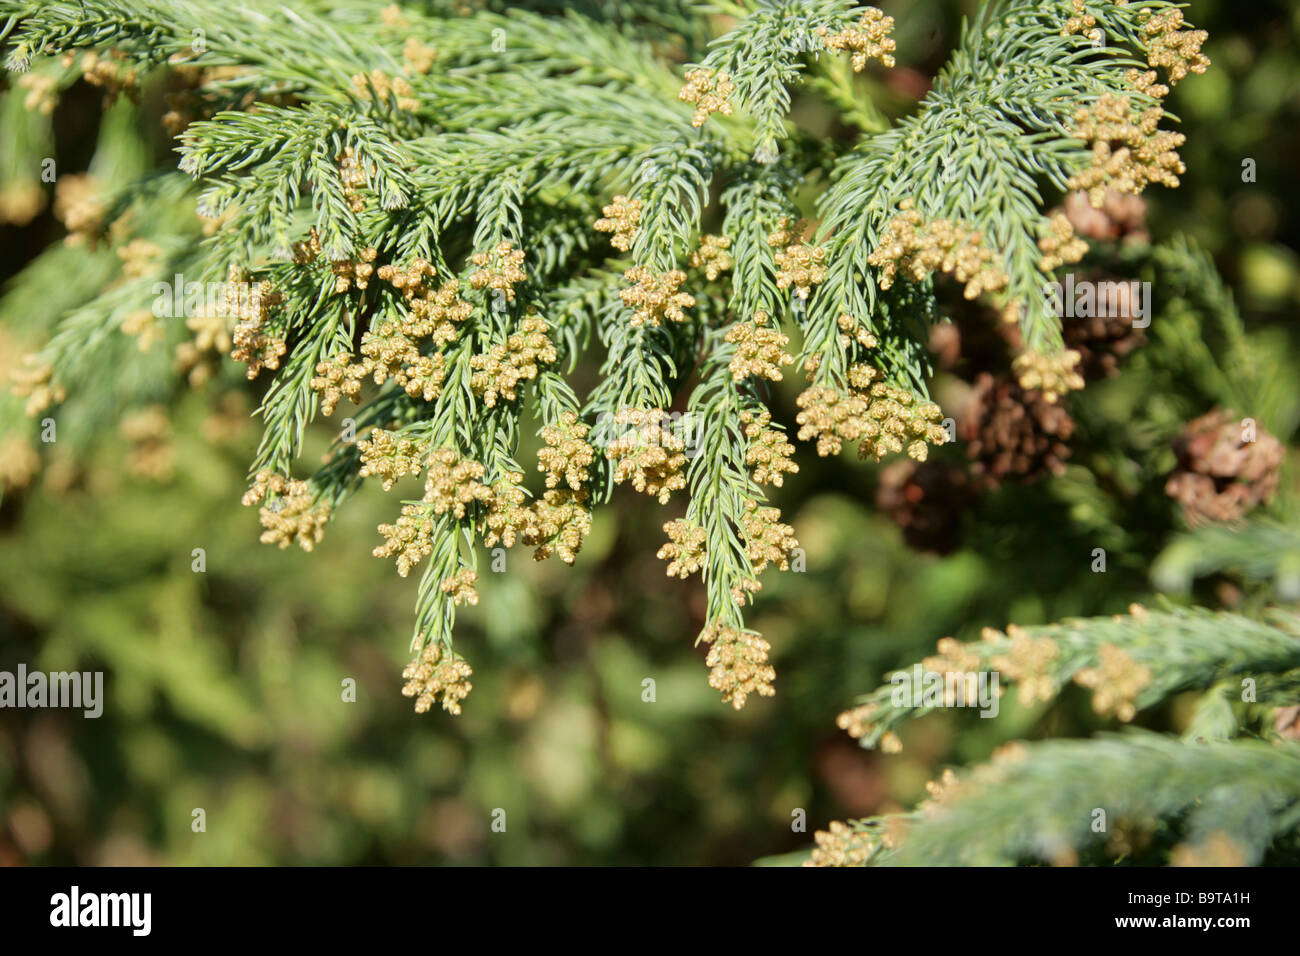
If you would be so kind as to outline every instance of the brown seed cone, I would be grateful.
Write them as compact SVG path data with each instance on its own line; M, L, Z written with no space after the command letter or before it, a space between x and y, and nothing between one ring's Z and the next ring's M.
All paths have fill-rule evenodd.
M1277 489L1285 450L1278 440L1258 426L1254 426L1254 441L1247 441L1247 427L1233 413L1216 409L1187 424L1173 445L1179 464L1166 483L1166 493L1180 502L1188 525L1197 526L1205 523L1237 521L1260 504L1269 501Z
M997 311L982 301L971 302L958 295L943 297L942 311L952 321L936 323L932 328L928 347L937 368L951 373L969 383L982 371L995 371L1006 368L1023 347L1018 325L1002 321Z
M955 322L942 322L933 326L930 333L929 349L938 368L947 371L954 369L963 356L964 337L960 328Z
M1077 191L1067 194L1064 203L1064 210L1077 236L1087 239L1132 242L1146 242L1149 238L1146 228L1147 203L1140 196L1109 188L1106 193L1102 209L1097 209L1092 206L1085 191Z
M1274 722L1274 730L1281 736L1290 740L1300 740L1300 706L1288 706L1279 708L1275 713Z
M1014 379L981 373L976 380L968 409L960 428L961 437L966 446L977 485L995 490L1005 481L1031 481L1046 473L1061 475L1070 452L1066 443L1073 433L1074 421L1060 403L1050 403L1037 390L1025 391Z
M1122 314L1105 317L1069 318L1062 321L1062 329L1066 347L1078 351L1081 357L1078 369L1088 381L1111 377L1117 373L1119 362L1146 341L1145 329L1133 327L1132 305L1125 294L1117 304L1121 307ZM1118 282L1124 290L1128 289L1127 281L1104 276L1090 277L1087 279L1098 283Z
M876 506L899 526L908 545L919 551L946 555L959 546L962 514L977 495L965 470L939 460L917 462L910 459L900 459L882 470L876 496Z

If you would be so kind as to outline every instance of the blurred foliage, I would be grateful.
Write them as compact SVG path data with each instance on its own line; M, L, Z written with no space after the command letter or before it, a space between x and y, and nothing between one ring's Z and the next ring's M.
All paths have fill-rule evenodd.
M462 617L463 641L475 649L475 693L463 716L417 715L396 691L412 589L384 561L364 559L397 494L366 488L311 555L259 546L256 515L237 505L256 438L243 385L225 375L167 406L171 436L145 448L122 437L110 406L90 448L50 448L37 481L0 505L0 669L104 670L109 704L98 721L70 711L0 711L0 863L348 864L738 864L804 849L821 823L914 805L943 765L981 760L1006 739L1087 734L1102 726L1083 692L1069 692L1044 712L1021 709L1008 697L999 720L939 712L907 728L902 756L863 752L834 726L834 716L891 670L927 654L942 635L973 639L983 627L1115 612L1154 593L1149 569L1184 526L1163 490L1168 430L1220 401L1183 347L1214 324L1206 303L1160 300L1148 343L1116 378L1089 389L1070 406L1081 429L1064 475L987 496L963 513L961 546L941 557L915 553L873 504L879 468L800 452L801 474L776 498L806 550L807 572L773 576L753 624L773 645L778 695L733 713L702 680L703 656L687 639L705 624L699 584L667 579L647 542L660 540L664 512L628 493L616 498L618 521L603 514L574 569L537 565L512 554L505 574L483 574L481 604ZM1150 196L1152 236L1186 233L1209 252L1236 295L1264 387L1255 415L1290 448L1299 416L1294 315L1300 304L1300 220L1293 160L1300 152L1300 6L1201 0L1193 12L1215 66L1169 99L1187 137L1183 188ZM894 115L918 98L975 2L883 4L897 20L901 68L875 100ZM1233 605L1251 597L1232 567L1205 569L1181 538L1160 582L1202 603ZM60 174L87 168L98 128L98 91L76 87L54 118ZM62 234L48 213L0 232L8 275ZM1195 702L1182 697L1137 719L1152 730L1183 730ZM119 138L143 151L168 148L154 131ZM1107 574L1088 571L1092 547L1112 553ZM9 298L3 324L22 328L21 303ZM1294 489L1285 486L1273 513L1291 515ZM1258 161L1258 182L1240 181L1245 157ZM206 550L206 572L191 571L193 548ZM206 810L206 833L191 831L193 809ZM506 833L490 829L496 808L506 811ZM797 101L812 126L820 103ZM58 274L50 275L46 295L64 294ZM645 679L655 680L655 702L642 700ZM356 680L356 702L344 701L345 680ZM87 266L69 252L65 276ZM792 422L794 386L780 397ZM1 116L6 137L21 119ZM331 436L312 434L319 455Z

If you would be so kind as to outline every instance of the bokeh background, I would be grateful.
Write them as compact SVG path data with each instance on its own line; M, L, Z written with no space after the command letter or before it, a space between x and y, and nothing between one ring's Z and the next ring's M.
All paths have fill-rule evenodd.
M891 669L919 659L944 635L973 639L980 628L1118 611L1152 595L1150 568L1183 520L1161 487L1174 453L1146 447L1140 461L1152 474L1125 479L1114 448L1143 446L1142 426L1162 403L1188 419L1212 404L1190 381L1175 402L1147 366L1123 371L1076 401L1076 442L1067 472L978 497L929 500L926 550L908 544L876 466L800 453L801 472L776 498L806 552L806 572L768 575L752 624L772 642L778 693L734 713L707 685L702 653L691 646L705 613L700 583L667 579L655 554L668 513L628 491L597 515L594 532L573 569L511 551L506 573L483 575L480 605L458 616L458 642L476 669L464 715L416 714L399 692L416 585L368 553L407 490L369 487L343 509L314 554L259 545L256 514L238 504L258 430L248 416L258 397L236 368L133 415L107 415L90 440L45 448L40 473L7 489L0 507L0 669L104 670L108 703L97 721L66 711L0 711L0 864L742 864L801 851L826 821L912 805L943 766L978 760L1007 738L1086 733L1097 725L1082 694L1028 714L1006 699L999 721L941 712L914 725L900 757L864 752L835 727L835 716ZM1290 447L1296 426L1295 322L1300 292L1295 158L1300 152L1300 7L1288 2L1195 0L1188 18L1210 31L1211 71L1178 85L1169 103L1186 133L1184 186L1175 193L1151 191L1147 227L1155 240L1182 231L1210 252L1233 291L1251 335L1278 358L1279 393L1261 419ZM148 114L160 97L101 116L101 91L79 85L53 115L59 174L88 169L114 123L123 163L164 156L171 144ZM900 66L876 90L890 113L907 111L946 57L973 2L882 2L896 19ZM27 222L7 206L0 269L9 279L64 235L46 200ZM819 103L805 96L795 105L802 122L839 134ZM21 326L27 291L0 299L0 326ZM1187 704L1178 699L1139 721L1176 730ZM11 95L0 118L0 136L18 138L25 119ZM777 419L793 424L797 381L776 394ZM1087 554L1098 545L1111 550L1108 573L1090 573ZM1230 583L1208 581L1198 597L1233 602ZM306 460L325 452L333 426L321 425ZM4 366L16 364L21 342L0 341ZM1257 183L1241 182L1242 158L1257 160ZM207 573L191 571L193 548L206 549ZM193 809L206 810L206 832L191 831ZM506 810L506 833L491 831L494 809ZM656 702L642 701L643 679L656 680ZM356 680L356 702L341 699L344 679ZM57 300L61 277L48 274L45 294ZM0 193L20 172L0 167ZM1279 508L1293 496L1288 470Z

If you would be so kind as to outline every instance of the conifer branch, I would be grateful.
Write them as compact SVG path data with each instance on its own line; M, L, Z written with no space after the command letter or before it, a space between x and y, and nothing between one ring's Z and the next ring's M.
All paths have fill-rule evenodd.
M1084 858L1103 861L1135 853L1146 839L1172 845L1175 862L1191 865L1250 865L1258 863L1272 843L1293 833L1300 820L1300 749L1293 743L1270 744L1254 741L1187 743L1148 733L1131 732L1084 741L1052 741L1022 745L946 787L928 811L912 818L894 852L881 855L880 862L890 865L991 865L1031 862L1069 863Z
M925 673L961 675L994 670L1002 681L1016 685L1022 705L1051 701L1072 681L1093 690L1093 706L1102 715L1114 715L1124 720L1180 691L1211 686L1222 681L1254 678L1300 667L1300 619L1280 608L1271 613L1269 623L1199 608L1150 611L1135 605L1127 615L1074 620L1047 626L1008 626L1006 633L986 628L980 641L965 643L946 638L939 642L938 653L917 665ZM910 669L903 669L841 716L839 723L866 748L900 749L897 729L906 722L953 703L948 687L940 680L933 695L916 686ZM1260 703L1283 704L1289 699L1258 697ZM911 693L898 694L905 685Z

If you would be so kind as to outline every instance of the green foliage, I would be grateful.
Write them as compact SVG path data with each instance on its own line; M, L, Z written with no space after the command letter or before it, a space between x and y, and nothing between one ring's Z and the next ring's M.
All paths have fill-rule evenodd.
M781 488L756 476L749 423L818 441L809 391L870 401L873 384L901 406L959 416L973 377L936 359L931 333L1020 317L991 366L1061 361L1069 332L1044 304L1042 257L1053 205L1096 170L1077 115L1116 95L1148 110L1162 104L1129 77L1154 63L1147 21L1177 4L1087 2L1103 40L1067 26L1072 0L982 3L958 32L953 4L895 3L899 68L851 62L869 22L852 2L419 3L319 0L295 3L0 2L11 85L0 93L0 189L38 189L41 159L59 156L58 212L73 242L37 233L0 301L6 360L31 351L52 394L26 418L23 396L0 395L0 441L39 448L40 484L6 479L3 610L28 661L105 667L114 705L102 731L30 722L0 728L0 795L13 810L0 854L54 861L124 860L141 851L184 862L735 862L803 846L790 814L850 820L858 863L1163 862L1215 848L1244 863L1291 861L1295 843L1294 744L1275 738L1298 691L1291 489L1244 527L1187 528L1165 489L1179 431L1210 407L1231 410L1287 442L1300 418L1287 316L1300 283L1267 229L1239 252L1206 222L1244 229L1246 202L1286 204L1258 130L1287 124L1286 104L1258 93L1287 72L1285 55L1225 42L1212 71L1176 89L1190 198L1152 210L1153 241L1095 242L1078 268L1151 281L1154 321L1119 373L1062 399L1076 426L1063 470L959 504L958 543L942 557L911 554L889 521L864 506L888 472L806 454ZM474 658L476 688L460 721L418 733L391 693L407 588L380 562L352 561L408 505L423 532L411 650ZM941 707L893 707L888 680L946 632L994 670L1022 636L1055 645L1045 693L1021 702L1013 673L999 720L968 720ZM688 632L710 635L711 682L734 702L765 680L717 671L718 634L765 635L780 673L777 698L737 716L716 707L679 641ZM366 441L375 429L412 444L426 472L439 451L483 467L462 515L408 478L380 495ZM324 416L330 362L348 355L353 370L424 318L429 296L450 282L467 310L448 337L411 335L411 348ZM909 207L926 229L943 222L986 257L973 304L958 270L939 262L915 272L888 247ZM267 283L265 305L212 324L201 306L138 332L163 283ZM571 420L595 457L581 486L513 487ZM700 531L701 596L651 560L665 516ZM1089 737L1116 710L1087 700L1116 661L1149 678L1127 698L1145 731ZM263 429L217 454L199 437L204 408L247 392ZM232 511L247 475L307 476L258 500L268 535L316 549L310 557L254 548L249 516ZM868 745L897 734L902 754L860 753L830 725L852 694L880 685ZM960 777L953 794L911 810L938 765L976 763L1019 736L1026 756ZM540 317L552 353L503 390L499 352ZM791 346L784 378L747 371L746 325ZM508 575L486 573L512 543L561 554L588 544L567 577L510 551ZM679 94L695 72L730 94L698 124ZM682 321L635 297L638 266L682 304ZM625 245L592 224L622 201L640 206ZM616 489L648 475L673 510L659 517ZM1268 172L1247 199L1222 193L1245 153ZM224 818L221 841L192 839L188 809L211 804ZM796 558L782 521L798 532L798 574L763 575L763 604L748 606L762 565ZM958 468L966 449L901 442L911 457ZM478 821L508 804L515 839L486 843ZM446 582L476 571L483 604L459 607ZM172 413L171 434L139 438L139 411ZM432 273L414 296L389 277L423 259ZM82 224L67 210L81 169L91 175ZM712 274L702 252L719 233L731 265ZM65 782L29 756L47 749L67 756ZM523 254L516 280L490 254L504 243ZM173 448L174 474L147 468L154 443ZM55 823L55 841L32 840L33 806ZM361 703L339 704L338 681L356 674ZM191 547L213 555L209 578L188 570ZM404 381L433 366L442 378L423 392ZM1109 551L1108 573L1088 571L1094 547ZM47 416L60 430L53 448L37 440ZM619 480L629 433L639 465ZM980 623L1022 625L978 641ZM257 380L220 359L234 347ZM647 674L659 684L653 707L640 696ZM1091 828L1096 807L1113 822L1105 836ZM779 504L759 535L750 515ZM68 157L68 116L84 156ZM947 58L927 92L916 81ZM1133 601L1159 608L1115 619Z
M1202 865L1248 865L1262 862L1270 845L1282 850L1273 862L1294 862L1300 751L1294 743L1274 745L1258 741L1184 743L1158 735L1136 733L1103 736L1087 741L1049 741L1027 747L1025 753L992 766L985 781L973 782L970 794L957 790L950 805L915 823L899 851L880 860L893 865L992 865L1022 862L1101 862L1117 857L1128 863L1158 860L1176 835L1199 847L1227 834L1240 858L1186 857Z
M1009 634L989 631L981 641L944 648L929 670L958 673L977 671L999 672L1004 680L1020 683L1022 702L1048 701L1082 671L1104 667L1103 647L1124 652L1125 666L1147 676L1135 681L1131 702L1121 693L1107 706L1098 707L1104 714L1128 703L1139 709L1148 708L1177 692L1192 688L1202 689L1240 675L1289 672L1300 679L1300 620L1277 611L1278 626L1227 614L1197 609L1154 612L1136 608L1130 615L1072 621L1059 625L1009 628ZM914 700L901 703L893 680L858 702L870 707L869 732L856 734L864 747L875 747L883 736L907 721L952 704L939 695L935 702ZM1259 699L1262 704L1284 704L1288 698L1274 699Z
M187 104L204 114L181 132L179 169L196 181L195 208L217 224L197 247L192 230L151 229L162 254L132 282L114 283L57 321L39 355L71 402L91 389L112 332L159 275L218 281L227 274L259 285L275 298L235 329L236 354L275 373L258 409L266 429L250 473L289 476L329 378L369 349L428 304L386 286L385 271L428 262L433 286L449 285L469 313L464 325L430 343L411 338L399 378L367 398L355 420L415 443L422 457L441 447L483 467L483 484L495 490L448 517L425 496L398 526L429 559L421 579L412 646L451 649L454 608L448 582L476 573L475 544L579 536L585 512L626 479L610 423L650 422L627 436L636 481L665 441L661 501L679 484L675 444L700 431L689 473L687 521L703 528L710 626L744 629L742 610L757 586L751 522L766 496L748 474L741 412L757 417L764 407L763 374L732 363L723 333L750 321L776 335L783 321L803 334L802 362L823 398L865 386L859 362L902 387L870 412L925 397L924 335L937 310L927 285L884 293L867 262L905 198L928 220L954 221L991 255L989 288L1007 307L1024 306L1024 341L1033 354L1060 352L1059 321L1043 311L1038 264L1044 185L1060 190L1093 159L1070 129L1071 115L1106 95L1126 93L1145 106L1157 102L1126 75L1154 40L1142 24L1173 5L1098 6L1108 42L1099 46L1063 27L1070 3L995 2L981 12L914 118L831 150L790 120L791 94L810 66L851 102L852 82L824 65L847 49L857 70L872 56L891 66L890 19L851 3L772 0L728 11L739 17L688 73L680 95L698 107L687 123L672 64L646 40L666 23L634 6L591 18L573 10L559 19L517 9L457 18L360 2L235 7L209 2L97 3L7 3L10 68L23 71L86 48L102 50L112 79L129 88L188 76ZM554 429L561 411L595 426L592 487L523 507L510 504L524 415ZM492 370L535 314L568 365L596 339L606 350L599 383L583 406L558 376L528 364L520 384L535 380L531 398L484 385L480 359ZM711 217L721 217L735 266L730 285L683 274ZM365 460L343 446L305 488L312 499L336 508L354 489ZM801 184L818 172L829 175L815 245L790 228ZM608 194L637 208L613 259L589 230ZM182 204L173 172L118 179L118 205L147 203L156 183L171 183L152 203ZM930 412L920 405L914 433L872 440L877 458L890 447L923 456ZM519 275L484 277L490 249L522 250ZM659 427L660 417L693 381L685 420ZM362 364L379 385L399 370ZM630 268L631 287L617 296L616 274ZM60 89L76 76L67 70L50 76ZM904 426L877 415L869 430ZM679 29L684 53L696 33ZM294 535L309 547L317 529ZM283 488L265 485L272 506ZM667 15L680 27L686 6Z

